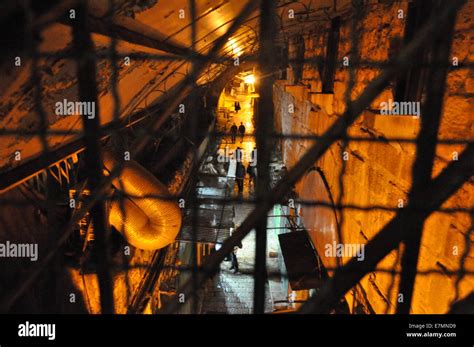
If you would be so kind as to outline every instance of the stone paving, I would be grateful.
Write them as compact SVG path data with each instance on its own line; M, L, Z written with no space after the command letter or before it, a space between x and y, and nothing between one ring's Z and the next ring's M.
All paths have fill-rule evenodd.
M223 262L221 265L221 272L212 280L207 289L207 293L203 305L202 312L207 314L214 313L239 314L252 314L254 289L253 271L254 267L255 245L255 232L253 231L242 241L243 247L237 253L240 271L236 275L230 269L230 262ZM268 286L267 284L266 295L266 303L265 312L271 312L273 307Z
M223 314L249 314L253 312L253 304L254 286L253 273L255 261L255 231L251 231L242 242L243 248L238 250L237 255L240 271L235 275L230 269L231 261L221 263L221 271L212 280L208 285L201 312L207 314ZM242 109L238 114L234 114L231 120L218 119L218 125L223 131L227 126L227 131L233 121L238 125L242 122L246 125L248 134L253 132L251 117L253 116L249 101L241 100L241 105ZM255 145L253 136L246 136L241 143L241 137L237 137L236 144L231 144L230 138L224 138L219 147L221 150L227 148L227 153L232 152L239 146L245 151L251 152ZM234 220L235 226L238 227L252 210L253 206L245 203L234 203L235 216ZM273 306L268 284L267 282L265 312L272 312ZM244 182L244 191L243 198L247 198L251 197L253 189L249 188L248 175ZM237 187L234 187L233 196L237 196ZM247 158L244 157L244 165L248 164ZM223 122L227 123L225 126Z

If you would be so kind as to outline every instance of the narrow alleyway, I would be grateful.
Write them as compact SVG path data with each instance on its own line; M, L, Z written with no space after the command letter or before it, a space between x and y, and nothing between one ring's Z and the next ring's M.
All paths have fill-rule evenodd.
M203 313L217 313L248 314L252 313L253 307L254 284L253 275L255 260L255 231L252 231L242 242L242 248L237 250L237 256L239 264L239 272L235 274L231 268L231 261L222 262L220 272L212 281L207 291L202 310ZM218 131L229 132L232 123L238 125L243 124L246 129L244 138L238 135L234 144L230 136L223 137L219 145L218 151L229 158L239 146L242 151L242 160L245 167L249 164L251 152L255 146L253 119L253 100L247 90L234 90L232 95L223 94L221 102L222 107L217 120ZM242 197L244 202L237 202L232 204L235 212L234 221L236 229L252 210L253 205L244 201L252 198L254 186L249 184L249 178L247 174L244 181L244 189ZM266 297L266 312L271 312L273 308L271 296L267 284ZM238 196L237 187L235 184L230 194L234 197ZM233 106L237 100L241 108L237 113Z

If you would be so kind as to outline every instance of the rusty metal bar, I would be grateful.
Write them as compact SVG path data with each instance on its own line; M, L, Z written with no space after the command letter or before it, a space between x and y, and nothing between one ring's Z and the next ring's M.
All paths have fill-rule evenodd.
M257 165L258 179L256 189L257 199L257 203L265 199L265 195L268 191L270 179L269 174L269 165L272 146L270 142L271 138L269 135L273 132L273 98L272 100L274 79L273 71L275 64L275 49L274 44L276 33L274 22L276 7L276 3L272 0L262 0L260 6L260 38L259 61L259 88L260 98L258 102L258 110L256 120L256 140L258 155ZM267 215L265 214L257 221L256 228L256 233L254 283L254 313L261 314L265 313L265 293L267 278L266 261L267 239Z
M175 42L166 39L165 35L153 28L132 18L121 16L115 16L108 23L102 19L89 15L87 18L89 30L93 32L129 42L135 44L155 49L180 56L187 57L196 56L196 59L200 59L207 61L208 58L204 55L199 54ZM108 9L98 5L100 8L96 10L105 13ZM70 21L64 21L63 24L70 25Z
M414 200L414 196L419 192L425 191L430 183L437 143L438 132L441 119L443 99L446 83L447 67L430 69L426 85L427 89L427 96L421 114L421 129L417 141L416 159L413 165L412 174L412 186L408 201ZM407 233L404 242L405 246L402 258L402 272L399 289L399 294L403 294L403 300L397 305L397 313L409 314L413 295L413 291L424 224L424 220L414 218L417 212L409 211L413 217L413 222L408 223L406 227ZM431 60L437 62L448 62L449 58L456 17L456 13L452 13L443 26L437 28L437 32L431 37ZM417 201L418 207L425 204L425 201Z
M98 107L96 77L96 68L93 53L94 48L90 33L87 24L87 10L85 2L76 6L77 18L73 26L73 42L77 56L77 72L79 95L81 101L94 103L96 111L95 117L90 117L83 115L83 124L85 140L85 170L87 174L89 187L92 193L95 194L103 178L102 171L102 164L101 147L99 135L100 131L99 111ZM101 309L102 313L114 313L113 287L112 280L109 270L110 264L110 256L108 244L109 234L109 229L106 220L106 214L104 202L98 201L91 209L90 213L94 227L95 233L96 246L100 255L98 262L98 278L100 295Z
M354 15L351 22L351 45L349 59L348 78L348 82L344 97L346 109L350 110L352 107L352 95L356 79L356 73L355 66L360 59L359 40L357 31L357 27L362 20L364 14L362 4L353 2L352 6L354 11ZM349 141L347 137L348 133L348 129L346 129L341 142L339 152L341 163L338 182L339 184L339 193L337 199L337 205L342 206L344 202L345 187L344 184L344 178L347 168L347 161L343 159L347 152ZM341 18L337 17L331 20L331 25L327 45L327 56L326 60L331 57L330 50L334 51L335 55L334 59L337 60L338 47L334 48L330 40L335 39L339 45ZM332 81L321 88L333 93L334 85L334 79L336 71L336 62L329 62L330 66L323 69L323 75L327 75L332 76ZM338 225L337 232L339 241L343 243L342 229L343 231L345 220L345 210L338 209ZM339 266L341 259L336 258Z
M35 19L34 26L36 30L45 29L49 25L57 21L59 17L68 12L70 9L75 7L81 0L62 0L53 5L47 12Z
M31 7L31 0L21 2L25 10L26 23L28 34L28 42L31 58L31 81L34 85L34 106L39 119L38 135L45 155L48 155L50 149L48 143L47 130L48 132L48 118L42 104L42 97L41 76L38 67L39 58L38 51L38 45L34 38L36 34L33 23L34 21L34 15L33 10Z

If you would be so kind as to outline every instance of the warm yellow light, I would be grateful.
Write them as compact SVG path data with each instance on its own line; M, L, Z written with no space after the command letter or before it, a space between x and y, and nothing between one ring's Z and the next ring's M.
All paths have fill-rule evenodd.
M255 77L252 73L251 75L249 75L244 78L244 82L248 84L254 84L255 82Z
M241 54L242 56L242 51L241 47L237 44L237 41L233 38L229 38L228 41L228 43L232 51L233 58L234 57L239 57Z

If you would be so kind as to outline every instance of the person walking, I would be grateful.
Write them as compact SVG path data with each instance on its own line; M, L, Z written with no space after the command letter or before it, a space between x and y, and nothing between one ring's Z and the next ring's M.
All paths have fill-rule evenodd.
M257 165L257 151L256 147L254 147L251 153L251 163L255 168Z
M235 101L234 106L236 114L237 112L238 114L238 112L241 108L239 101Z
M239 196L241 196L243 192L244 181L245 175L246 174L245 171L246 171L244 166L241 161L237 161L236 166L236 173L235 173Z
M238 129L241 137L241 142L242 144L244 137L246 128L245 130L245 127L241 121L241 123Z
M242 162L242 149L239 147L237 147L235 153L235 158L237 162Z
M248 167L247 168L247 172L249 175L249 190L250 188L250 187L253 183L253 189L255 189L256 181L256 167L251 164L253 163L249 163Z
M239 242L239 244L235 247L234 248L230 255L231 257L231 265L230 270L234 270L234 273L238 273L239 271L239 266L237 257L237 253L239 248L241 249L243 246L241 242Z
M252 182L253 183L253 187L255 190L257 175L257 152L256 147L254 147L251 153L251 159L247 169L247 173L249 174L249 188Z
M238 129L236 124L234 122L230 129L231 133L231 142L233 145L236 141L237 131Z

